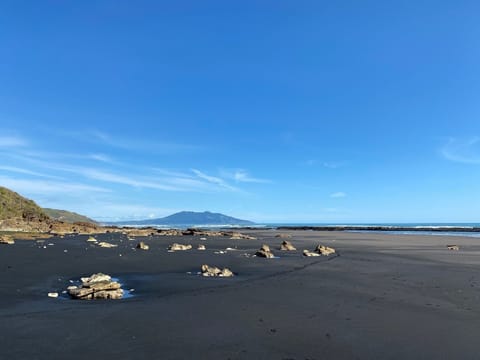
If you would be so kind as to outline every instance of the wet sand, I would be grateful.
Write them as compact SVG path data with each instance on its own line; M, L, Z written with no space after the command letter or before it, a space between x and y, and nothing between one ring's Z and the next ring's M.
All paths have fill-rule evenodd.
M78 359L110 357L117 359L417 359L478 359L480 355L480 242L479 238L306 231L289 231L297 252L281 252L277 249L282 240L274 237L279 231L247 231L259 240L232 240L222 237L212 237L204 241L195 236L138 238L131 242L123 235L104 234L96 237L120 245L113 249L91 247L84 236L46 239L44 245L32 241L18 241L13 245L0 245L0 359ZM104 272L119 278L127 289L136 289L130 299L106 301L76 301L65 298L49 298L46 293L65 290L70 281L97 272ZM195 274L204 263L221 267L227 266L239 275L232 279L204 278ZM341 256L308 258L301 255L303 249L312 249L319 244L334 246ZM253 254L263 242L270 245L279 259L250 258L243 254ZM191 251L168 253L167 246L174 242L194 244ZM149 251L131 249L142 239L151 247ZM447 251L446 244L460 244L460 251ZM219 255L213 252L236 246L236 250ZM208 246L206 251L195 250L199 242Z

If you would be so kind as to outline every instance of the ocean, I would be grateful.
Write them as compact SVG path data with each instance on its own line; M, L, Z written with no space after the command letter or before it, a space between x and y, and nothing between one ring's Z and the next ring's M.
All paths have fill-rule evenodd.
M187 228L222 229L226 228L231 229L248 227L249 228L304 228L307 230L312 230L325 228L325 230L332 228L350 232L362 232L383 233L407 235L424 235L447 236L457 236L480 237L480 223L257 223L250 225L236 225L214 224L186 224L164 225L148 225L160 229L172 228L187 229Z

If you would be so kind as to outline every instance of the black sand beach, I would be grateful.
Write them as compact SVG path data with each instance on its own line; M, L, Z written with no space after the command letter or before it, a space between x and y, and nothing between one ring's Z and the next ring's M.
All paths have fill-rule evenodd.
M85 235L47 239L42 245L34 241L18 241L13 245L0 245L0 359L76 359L97 358L133 359L450 359L478 359L480 355L480 238L434 236L408 236L381 234L309 231L289 231L297 252L279 252L278 247L283 239L275 238L276 230L256 231L248 231L258 240L231 240L226 237L212 237L205 241L196 236L136 238L135 242L120 234L105 234L96 237L119 245L112 249L91 247ZM48 292L65 290L72 279L102 271L119 278L125 289L134 289L133 297L121 300L85 301L46 297ZM228 267L238 274L235 278L206 278L196 275L202 264ZM301 250L312 249L319 244L335 247L340 256L303 258ZM267 259L244 256L254 253L263 243L269 244L279 258ZM166 247L173 242L193 244L193 250L170 253ZM151 247L148 251L132 249L142 239ZM446 244L459 244L460 251L447 251ZM228 247L238 248L225 254L214 254ZM195 250L199 243L206 244L207 251Z

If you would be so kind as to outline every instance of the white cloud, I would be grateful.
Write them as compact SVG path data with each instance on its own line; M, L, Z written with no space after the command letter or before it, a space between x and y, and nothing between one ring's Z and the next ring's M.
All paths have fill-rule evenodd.
M474 164L480 164L480 137L472 137L472 138L460 140L460 139L451 138L444 146L441 150L441 153L445 159L456 162Z
M343 192L337 192L330 194L330 197L333 198L342 198L347 196L347 194Z

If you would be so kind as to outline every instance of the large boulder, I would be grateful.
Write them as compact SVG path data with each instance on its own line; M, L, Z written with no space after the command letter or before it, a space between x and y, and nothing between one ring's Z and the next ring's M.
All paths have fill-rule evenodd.
M292 243L286 240L284 240L281 245L280 248L280 250L285 251L293 251L297 250L292 244Z
M232 277L235 275L234 274L230 269L226 268L221 269L217 267L212 267L208 265L204 264L203 266L202 264L201 270L202 276L209 277Z
M255 255L259 257L270 258L274 258L274 255L271 251L269 246L265 244L263 244L261 248L257 251Z
M98 273L88 277L81 278L82 285L78 286L68 286L67 291L72 298L84 300L99 299L119 299L123 297L123 291L120 284L112 280L110 276L102 273Z
M187 245L175 243L171 244L169 247L170 252L171 251L183 251L192 249L192 245Z

